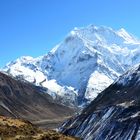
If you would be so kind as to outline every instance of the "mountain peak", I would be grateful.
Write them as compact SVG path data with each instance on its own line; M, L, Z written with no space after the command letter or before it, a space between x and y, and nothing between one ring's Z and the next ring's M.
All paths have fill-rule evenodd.
M104 26L100 26L90 25L89 26L81 28L77 28L71 31L71 35L73 36L77 36L76 35L80 38L84 40L88 41L92 42L91 41L95 44L100 42L102 44L106 44L108 45L113 44L117 44L119 45L125 42L130 43L130 41L131 39L131 43L135 43L135 39L130 36L126 31L121 29L119 32L115 30L112 29L112 28Z
M129 33L123 28L121 28L121 29L117 31L118 35L122 37L122 39L123 37L126 43L135 44L140 44L140 41L133 36L133 35Z
M135 45L136 44L140 44L140 41L135 37L131 34L127 32L124 28L118 29L120 30L115 30L110 27L104 26L96 26L92 24L86 27L79 28L75 27L70 33L70 35L74 36L78 35L77 36L83 39L90 40L95 40L97 42L101 42L105 44L119 44L119 45L123 43L127 44L131 44Z

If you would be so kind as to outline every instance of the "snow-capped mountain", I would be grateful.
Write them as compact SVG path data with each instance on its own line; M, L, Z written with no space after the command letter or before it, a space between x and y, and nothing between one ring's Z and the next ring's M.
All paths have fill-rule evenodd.
M64 40L53 49L47 54L43 56L37 58L27 57L22 57L14 61L9 63L3 70L7 72L15 77L21 78L40 86L46 87L54 98L58 95L66 100L76 104L81 104L92 100L102 91L107 87L116 79L129 68L134 65L140 62L140 41L128 33L123 29L116 31L111 28L102 26L98 27L91 25L84 28L76 28L69 33Z
M74 117L65 122L61 128L59 130L65 134L74 136L79 137L84 140L139 140L140 138L140 63L139 65L134 67L124 74L115 82L98 95L96 99L89 104L89 106L85 108L81 114Z

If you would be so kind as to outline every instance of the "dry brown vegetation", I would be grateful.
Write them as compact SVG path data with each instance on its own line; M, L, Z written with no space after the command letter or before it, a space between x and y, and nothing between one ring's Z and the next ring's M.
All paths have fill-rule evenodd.
M77 138L73 138L68 136L66 136L55 131L51 130L46 131L39 128L38 128L30 123L30 122L19 119L14 119L0 116L0 134L1 140L78 140Z

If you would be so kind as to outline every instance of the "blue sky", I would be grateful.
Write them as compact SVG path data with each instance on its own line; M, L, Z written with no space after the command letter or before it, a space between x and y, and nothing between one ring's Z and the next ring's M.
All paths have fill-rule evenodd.
M58 43L63 40L67 33L75 27L79 27L86 26L90 24L101 25L109 26L115 29L124 28L129 32L140 38L140 0L0 0L0 67L4 66L8 62L17 58L24 55L29 55L34 57L45 54L53 47Z

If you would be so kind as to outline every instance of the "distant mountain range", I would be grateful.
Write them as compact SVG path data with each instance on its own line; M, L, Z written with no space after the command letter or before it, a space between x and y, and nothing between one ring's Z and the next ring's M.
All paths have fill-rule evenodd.
M83 105L92 101L97 95L111 84L122 74L131 67L140 62L140 41L132 35L128 33L123 29L116 31L109 27L100 26L99 27L92 25L84 28L76 28L69 33L63 41L51 50L47 55L41 56L37 58L27 57L22 57L14 61L8 63L2 70L20 80L25 80L34 84L41 87L45 87L48 93L55 99L61 100L61 103L66 104L72 106L77 106Z
M133 68L124 74L115 82L97 96L97 98L86 108L85 108L81 114L74 117L69 120L63 124L63 125L60 129L60 131L66 134L80 137L84 140L139 140L140 138L140 84L140 65L138 65Z

